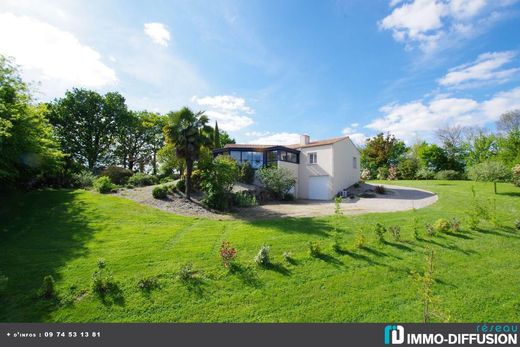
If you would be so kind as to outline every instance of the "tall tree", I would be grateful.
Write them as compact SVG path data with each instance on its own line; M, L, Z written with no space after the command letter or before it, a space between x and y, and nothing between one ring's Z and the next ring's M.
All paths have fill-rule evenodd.
M187 199L191 199L191 176L193 169L194 162L199 159L200 153L202 146L211 146L211 139L207 134L211 133L211 127L207 125L208 119L203 112L199 112L195 113L186 107L176 112L168 114L169 118L169 122L164 129L166 142L175 146L177 157L185 160L186 174L185 172L186 188L185 194Z
M220 134L217 121L215 121L215 126L213 136L213 144L214 148L221 148Z
M456 125L457 126L448 126L436 130L435 134L442 144L442 146L446 154L447 160L445 167L443 169L459 171L463 171L465 167L465 160L467 153L467 149L464 140L464 128Z
M45 116L46 106L42 104L38 105L32 104L32 99L28 86L21 78L17 68L12 61L0 56L0 188L20 186L26 186L30 181L59 169L63 156L54 137L52 128Z
M52 103L50 118L56 130L64 151L70 155L73 159L87 166L92 171L100 161L105 160L117 134L118 128L128 121L128 112L124 97L116 92L111 92L102 96L94 91L75 88L71 91L67 91L64 98L56 100Z
M499 132L503 134L506 134L510 132L515 130L520 131L520 110L518 109L506 112L501 115L499 119L496 123L496 127Z
M396 165L401 157L406 153L407 149L405 143L397 138L393 135L387 134L386 136L382 133L379 134L367 140L366 144L361 153L362 166L374 172L381 167L385 167L387 168L392 165Z

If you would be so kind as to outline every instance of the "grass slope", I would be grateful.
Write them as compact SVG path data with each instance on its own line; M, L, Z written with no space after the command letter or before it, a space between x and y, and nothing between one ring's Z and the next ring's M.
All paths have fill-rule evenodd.
M422 320L422 308L412 271L424 271L426 248L435 250L434 294L437 298L436 309L450 315L452 321L520 321L520 234L513 229L514 219L520 216L520 189L508 184L499 184L496 199L499 227L483 222L480 230L426 237L423 225L439 218L462 218L471 201L471 186L475 186L479 200L493 198L491 184L448 181L399 181L391 183L422 188L438 193L439 202L416 212L421 228L421 239L414 239L411 227L413 211L342 217L340 223L345 251L339 254L331 250L333 217L315 218L291 218L260 221L219 221L176 216L120 198L84 191L48 190L31 192L3 198L0 207L0 271L9 278L6 288L0 294L0 321L117 322L380 322L387 321L416 322ZM119 292L102 300L91 291L91 277L99 258L104 258L118 284ZM217 250L225 239L238 249L239 270L231 274L221 265ZM394 242L388 234L386 244L377 243L373 230L375 222L401 226L402 242ZM45 274L56 278L59 300L38 299L35 295ZM180 266L189 261L204 274L187 286L176 278ZM255 266L252 259L263 243L270 244L274 265L266 269ZM138 279L158 275L160 287L145 293L137 287ZM316 259L308 256L308 243L311 239L320 241L325 255ZM366 249L354 250L354 240L358 231L363 231L368 243ZM294 262L286 263L281 255L286 251L292 252Z

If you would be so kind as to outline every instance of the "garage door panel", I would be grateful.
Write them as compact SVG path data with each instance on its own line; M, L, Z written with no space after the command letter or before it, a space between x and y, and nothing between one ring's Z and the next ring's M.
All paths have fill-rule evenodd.
M330 189L331 191L330 182L330 176L310 176L309 179L309 199L318 200L330 200Z

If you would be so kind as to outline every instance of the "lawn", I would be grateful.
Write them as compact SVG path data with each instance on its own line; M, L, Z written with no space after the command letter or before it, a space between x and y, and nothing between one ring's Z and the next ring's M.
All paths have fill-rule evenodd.
M426 266L425 253L427 249L434 249L434 307L454 321L470 322L491 321L520 321L520 233L514 229L514 220L520 217L520 189L508 184L498 184L499 195L493 196L491 184L457 181L399 181L391 183L427 189L439 194L439 201L432 206L416 211L341 217L339 222L344 250L339 253L332 251L334 217L277 219L261 221L223 221L182 217L141 205L121 198L80 190L43 190L2 197L0 208L0 270L9 280L0 295L0 321L5 322L282 322L421 322L422 308L417 282L411 272L422 272ZM480 201L496 198L498 227L485 220L477 230L471 230L463 223L463 232L426 236L424 225L442 217L464 219L464 211L471 206L473 185ZM92 276L99 258L105 258L118 288L102 299L92 291ZM223 267L218 252L224 239L237 248L238 269L231 273ZM387 232L385 244L378 242L372 226L377 223L401 226L402 241L396 243ZM56 281L57 299L40 299L36 294L45 275L52 275ZM271 246L272 267L262 268L254 265L253 258L264 243ZM178 279L179 267L190 261L198 272L195 280L184 283ZM137 284L140 279L157 275L158 287L143 292ZM308 242L319 241L324 255L315 258L309 257ZM358 232L364 233L368 245L362 249L355 249L354 241ZM419 219L420 236L417 240L411 231L414 216ZM286 251L292 254L293 260L287 263L281 255Z

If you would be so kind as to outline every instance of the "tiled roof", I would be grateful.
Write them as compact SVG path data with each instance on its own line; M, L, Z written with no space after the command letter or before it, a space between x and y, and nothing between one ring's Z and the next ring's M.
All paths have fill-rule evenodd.
M265 149L267 148L277 146L275 145L269 145L251 144L227 144L223 147L232 149L235 148L242 148L261 149Z
M349 137L345 136L342 136L344 137L340 137L328 139L317 141L310 141L308 144L304 145L298 144L288 145L287 147L296 149L301 148L329 145L333 144Z

